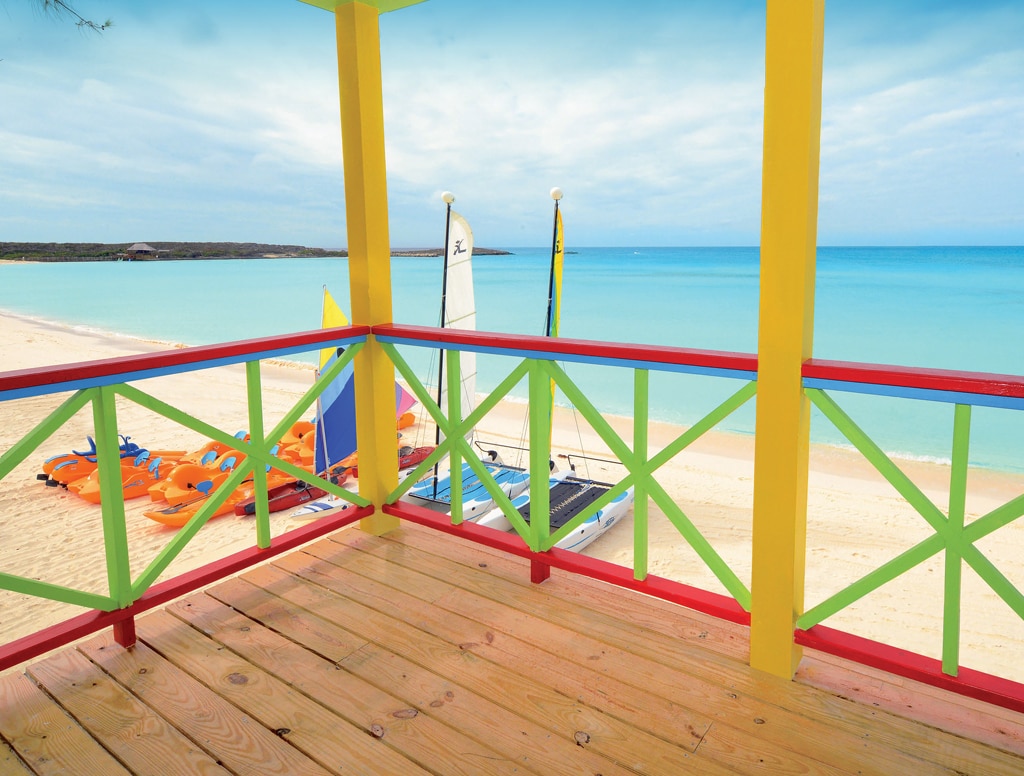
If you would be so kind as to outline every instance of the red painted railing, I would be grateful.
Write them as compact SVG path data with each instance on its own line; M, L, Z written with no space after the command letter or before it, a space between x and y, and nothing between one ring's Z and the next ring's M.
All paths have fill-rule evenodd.
M653 364L662 370L757 377L757 356L715 351L461 331L400 325L346 327L81 363L0 373L0 401L253 360L364 340L369 333L386 340L527 357L553 358L640 368ZM113 612L90 612L0 648L0 669L12 666L107 626L130 628L133 616L209 584L372 513L373 507L347 510L342 516L313 524L276 538L268 549L252 548L155 586L128 608ZM733 599L652 575L638 582L628 569L566 551L531 552L514 536L468 524L454 526L442 516L404 502L381 507L387 513L530 558L542 579L544 568L552 566L642 591L733 622L748 624L749 616ZM936 661L820 626L794 633L798 643L1024 712L1024 685L975 671L963 670L959 677L944 676ZM868 391L881 387L901 391L951 393L977 397L982 404L987 396L1024 408L1024 377L814 360L805 363L802 376L810 382L863 385Z

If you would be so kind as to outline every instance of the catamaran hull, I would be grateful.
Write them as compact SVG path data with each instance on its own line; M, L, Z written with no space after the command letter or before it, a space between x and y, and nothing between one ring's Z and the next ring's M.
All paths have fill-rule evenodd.
M468 464L464 463L462 469L463 484L462 491L463 519L472 520L484 514L495 506L490 494ZM415 484L406 496L414 503L439 511L451 511L451 483L450 476L438 478L436 486L431 476ZM529 473L522 470L486 462L485 466L506 496L513 498L524 492L529 486Z
M629 488L604 507L581 524L554 546L560 549L580 551L608 531L628 513L634 502L634 488ZM513 526L500 507L495 507L479 518L476 524L504 531L513 531ZM609 486L556 475L548 481L553 493L555 488L576 484L581 493L591 487L599 487L607 490ZM522 514L528 511L530 501L529 494L525 492L512 500L512 507ZM559 504L552 504L552 510L556 523Z

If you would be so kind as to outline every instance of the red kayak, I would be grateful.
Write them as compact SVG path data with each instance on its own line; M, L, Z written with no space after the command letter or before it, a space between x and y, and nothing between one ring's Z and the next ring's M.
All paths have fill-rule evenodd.
M294 480L268 489L268 506L271 513L280 511L312 501L327 495L325 490L300 480ZM235 504L234 508L235 514L241 516L255 514L255 496L251 496ZM331 473L331 482L338 485L343 484L347 479L347 470L343 470L339 473Z
M414 448L406 446L399 449L399 453L398 466L399 470L411 468L424 460L429 454L435 450L435 446L427 446ZM358 467L357 465L352 468L352 476L358 478Z

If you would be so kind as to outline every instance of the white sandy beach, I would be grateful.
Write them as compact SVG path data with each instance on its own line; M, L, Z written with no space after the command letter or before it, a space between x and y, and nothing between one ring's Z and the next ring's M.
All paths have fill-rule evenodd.
M857 453L833 448L813 448L808 514L806 603L808 608L929 536L930 528ZM93 433L91 411L82 411L0 483L0 571L83 589L105 591L100 509L59 488L47 488L34 477L44 458L86 445L86 436ZM753 438L732 434L708 434L659 472L659 482L740 578L749 587L753 466ZM943 559L942 554L826 621L827 625L935 657L940 653ZM962 665L1024 682L1024 623L968 569L964 573ZM165 349L167 345L96 334L0 314L4 371ZM230 433L246 427L244 370L239 366L140 381L136 386ZM660 511L651 506L649 572L721 593L724 589ZM255 543L254 520L229 516L213 519L171 568L170 576ZM119 430L144 447L197 449L205 440L131 403L118 402ZM6 642L78 613L82 610L0 591L0 639ZM310 384L312 372L303 366L263 364L265 422L268 429ZM133 573L138 574L175 533L141 515L151 502L145 498L127 502L127 524ZM972 470L968 481L968 521L1024 493L1024 476ZM0 402L0 452L7 450L68 396L64 395ZM1019 520L977 545L1011 582L1024 589L1024 524ZM937 464L901 461L901 467L941 510L948 503L949 467ZM507 402L491 413L481 427L484 437L518 445L524 423L525 407ZM579 436L569 410L556 412L555 451L608 456L594 433ZM587 549L587 554L629 566L633 556L631 521L627 519ZM659 451L683 429L654 424L649 431L651 452ZM616 466L591 464L590 477L616 480ZM271 517L275 534L301 523L283 513ZM612 422L626 441L632 439L630 420L616 417ZM432 438L433 428L420 423L405 432Z

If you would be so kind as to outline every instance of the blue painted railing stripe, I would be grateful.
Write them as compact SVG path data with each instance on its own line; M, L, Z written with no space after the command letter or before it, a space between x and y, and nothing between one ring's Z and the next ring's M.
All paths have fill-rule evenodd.
M1016 397L996 396L992 395L927 389L814 378L805 378L802 385L806 388L837 391L939 402L1019 410L1024 409L1024 399Z
M91 378L85 378L4 391L0 391L0 401L34 397L58 392L79 390L87 388L115 385L128 382L225 366L313 351L325 347L346 346L360 342L364 342L366 338L359 336L312 346L305 345L247 353L196 362L115 374Z
M561 362L583 363L597 365L642 369L653 371L671 372L740 379L748 381L757 379L757 371L745 370L733 370L725 368L618 358L614 357L600 357L577 354L499 347L465 344L445 343L445 349L465 352ZM417 339L388 336L377 336L378 341L398 345L405 345L417 347L438 347L437 343Z

